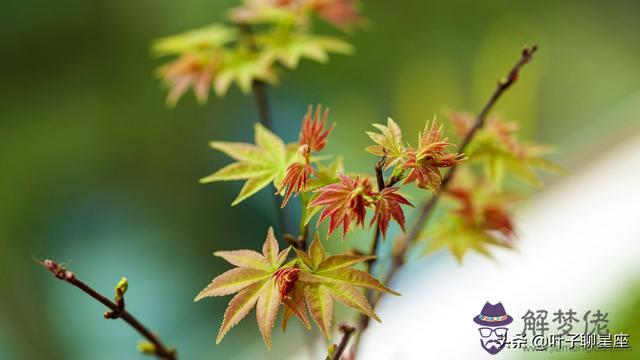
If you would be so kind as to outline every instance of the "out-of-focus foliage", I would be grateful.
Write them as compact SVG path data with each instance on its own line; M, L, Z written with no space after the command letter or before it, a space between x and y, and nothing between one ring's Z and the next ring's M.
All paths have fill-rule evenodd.
M471 250L488 257L492 257L489 247L494 246L512 249L515 245L515 226L509 210L514 204L516 197L511 189L503 189L504 178L508 175L522 179L535 186L543 185L535 170L561 172L560 167L542 157L550 153L550 146L524 144L519 141L516 135L518 128L517 123L507 122L496 116L491 116L485 121L484 125L475 135L465 150L469 160L458 172L454 181L443 194L456 205L445 210L442 218L431 227L426 238L428 242L425 252L427 254L442 248L448 248L458 261L462 262L464 255ZM464 139L475 124L473 117L467 113L451 112L449 118L458 137ZM481 164L481 172L474 164Z
M294 70L302 58L324 63L328 61L330 53L349 55L353 53L353 46L337 37L316 35L312 31L312 17L316 15L328 22L345 29L362 21L352 0L316 0L294 1L270 0L248 0L231 12L229 18L232 25L215 24L156 40L152 49L157 56L172 56L177 57L159 69L158 73L169 88L167 104L173 107L187 90L192 87L199 103L206 103L210 89L213 88L218 96L225 96L233 82L245 93L250 93L253 81L262 81L272 84L278 83L277 64ZM255 34L251 28L252 23L261 25Z
M498 191L502 188L505 174L511 174L533 186L542 186L542 181L535 170L559 173L563 172L559 166L543 157L553 153L553 147L548 145L532 144L520 142L516 135L519 128L518 123L504 121L500 116L494 115L488 118L485 125L474 138L468 147L467 153L471 158L473 163L482 163L487 176ZM453 112L448 115L459 138L463 138L471 128L473 120L469 113Z

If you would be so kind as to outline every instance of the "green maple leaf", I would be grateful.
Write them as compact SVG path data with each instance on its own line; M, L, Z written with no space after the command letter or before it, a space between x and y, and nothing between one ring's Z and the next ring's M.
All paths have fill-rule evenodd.
M405 154L405 146L402 141L402 135L401 130L392 118L388 118L386 126L379 124L373 124L381 133L370 132L366 132L369 137L377 144L366 147L366 151L374 155L382 157L382 156L386 155L387 159L385 167L387 169L397 164L402 159Z
M285 174L287 168L297 157L297 144L286 145L279 137L260 124L255 124L255 144L213 141L209 143L210 147L223 152L237 161L222 168L211 175L200 179L201 184L219 181L247 180L241 190L239 194L232 204L234 206L257 192L271 183L278 189Z
M262 51L265 55L278 61L288 68L293 69L297 67L301 59L305 58L322 63L326 63L329 59L329 53L334 53L348 55L353 54L353 47L346 42L335 37L319 36L301 32L276 31L276 30L257 37L257 43L262 47Z
M380 322L372 307L367 299L358 288L365 288L396 295L400 294L388 288L368 273L352 268L352 266L376 257L357 255L350 255L346 254L327 256L317 233L309 248L308 253L295 249L299 259L300 272L298 281L310 314L326 337L330 338L333 313L333 300L338 301Z
M226 51L223 58L219 69L213 81L213 86L217 95L221 97L225 95L232 84L235 82L243 93L247 94L251 92L252 87L254 80L260 80L272 84L278 83L278 78L273 68L273 62L272 57L261 52L259 53L243 47L237 48L239 49Z
M237 267L230 270L218 276L194 298L195 302L207 297L224 296L237 293L230 301L215 343L220 343L227 332L247 315L256 306L257 321L266 346L271 348L271 333L281 304L279 287L277 283L277 271L287 265L283 265L291 248L280 251L272 229L270 227L261 253L251 250L217 251L214 255L221 257ZM309 325L305 315L305 317L301 319L305 325Z
M205 27L188 31L180 34L158 39L154 43L152 49L157 56L174 55L179 55L187 53L199 53L222 49L226 45L237 39L238 32L235 28L230 28L220 24L214 24Z

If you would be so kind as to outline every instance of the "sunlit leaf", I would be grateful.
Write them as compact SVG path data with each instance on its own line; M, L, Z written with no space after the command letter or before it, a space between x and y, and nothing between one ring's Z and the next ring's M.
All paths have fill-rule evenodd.
M195 297L194 302L206 297L230 295L237 292L228 305L216 342L219 343L228 331L247 315L252 308L256 305L257 322L266 345L271 348L271 334L280 305L282 304L300 318L304 325L308 327L309 323L301 306L303 295L300 291L300 286L296 286L299 269L293 266L293 261L285 264L290 248L280 251L272 229L270 227L262 249L262 254L251 250L218 251L214 254L223 258L238 267L227 271L217 277L203 290Z
M309 253L296 249L300 265L297 284L303 293L310 313L324 334L329 338L331 331L331 327L333 299L353 308L374 319L380 321L366 297L358 288L365 288L396 295L401 295L390 289L366 272L350 268L355 264L375 258L371 256L350 255L346 254L327 256L317 233L309 249Z
M275 186L279 186L288 166L294 161L295 153L277 136L260 124L255 124L255 144L220 142L210 142L210 146L225 153L238 162L228 165L208 176L200 179L201 183L236 180L247 180L236 199L232 202L232 206L237 204L251 196L271 183Z
M243 93L247 94L251 92L252 86L255 80L258 80L273 84L276 84L278 80L277 76L272 66L272 58L264 53L255 52L242 48L235 49L225 52L216 76L213 81L213 86L218 96L224 96L228 91L231 85L235 82Z
M333 301L331 295L327 287L321 284L310 284L305 287L305 300L311 316L327 339L331 339L331 326L333 315Z
M388 117L386 126L379 124L373 124L381 133L367 132L367 135L377 144L367 147L366 150L372 154L381 157L387 155L387 160L385 164L385 168L389 168L396 165L401 160L405 154L405 146L403 143L401 130L394 120Z
M289 68L293 69L297 67L301 59L308 59L322 63L326 63L329 59L329 54L334 53L348 55L353 53L353 47L349 44L337 38L325 36L320 36L302 32L281 31L277 30L257 37L257 42L263 49L264 55L272 58Z
M238 31L234 28L227 27L220 24L213 24L205 27L188 31L181 34L171 36L155 40L152 49L155 54L159 56L170 55L181 55L187 53L207 53L218 50L236 39L238 35Z

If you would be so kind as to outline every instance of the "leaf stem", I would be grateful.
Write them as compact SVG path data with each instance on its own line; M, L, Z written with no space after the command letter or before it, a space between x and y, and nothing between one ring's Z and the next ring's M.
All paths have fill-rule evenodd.
M130 313L124 309L124 301L119 305L110 300L87 284L78 279L74 273L66 269L62 266L51 260L45 260L42 264L57 278L74 286L82 291L111 310L104 314L105 318L110 318L114 319L118 318L123 320L145 338L153 345L154 355L160 359L169 360L177 360L176 350L165 346L158 336L151 331L138 320Z
M487 116L501 96L518 80L520 69L533 58L533 54L538 50L537 44L530 47L525 45L520 57L505 78L498 80L496 88L489 99L475 119L474 124L464 138L459 148L459 152L463 153L474 138L478 131L484 126ZM444 177L438 191L427 201L422 204L418 218L406 236L405 245L399 253L393 257L391 267L385 279L384 284L389 284L404 264L407 251L410 245L416 242L421 231L426 224L437 204L441 194L446 190L453 179L457 168L457 164L455 164ZM361 336L368 326L369 321L366 316L361 315L359 323L360 325L360 331L356 334L356 338L351 353L355 356ZM372 302L372 307L375 308L383 294L379 294ZM394 183L400 180L399 179L393 179ZM371 250L376 250L373 246Z

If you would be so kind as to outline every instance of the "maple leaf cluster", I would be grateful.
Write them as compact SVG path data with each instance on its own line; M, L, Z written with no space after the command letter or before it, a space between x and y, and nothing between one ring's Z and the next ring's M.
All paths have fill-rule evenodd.
M328 221L327 239L341 226L343 240L352 225L363 228L370 211L369 227L375 226L384 239L393 220L404 233L406 227L405 206L413 206L401 192L404 187L414 184L417 189L427 189L444 198L448 209L428 232L429 241L425 254L446 247L459 262L469 250L491 257L490 247L513 248L516 233L510 209L513 197L493 180L488 171L478 173L477 163L495 163L502 160L508 166L510 159L517 158L527 167L540 168L544 161L539 155L540 146L523 144L516 138L516 126L493 117L488 119L487 125L465 149L465 155L452 150L454 146L444 135L443 126L435 120L427 122L419 134L416 146L403 142L401 128L390 118L385 125L373 124L379 132L366 132L373 143L365 150L379 157L375 180L370 176L345 172L340 156L325 164L327 156L319 153L325 149L334 126L328 119L329 110L310 106L303 117L297 143L287 143L263 126L256 123L254 144L212 141L210 146L227 154L236 161L204 178L200 182L247 180L232 205L241 202L269 184L273 184L277 194L283 196L282 208L295 196L302 200L301 235L306 239L309 221L318 214L316 228ZM236 294L229 303L217 339L218 343L229 330L255 307L258 325L267 346L271 347L271 334L280 306L284 309L282 319L283 331L292 316L298 318L306 328L311 328L308 313L326 337L330 337L334 301L338 301L372 318L379 320L362 289L397 294L367 273L352 267L357 264L374 259L370 256L343 254L327 256L317 233L307 252L304 246L295 247L295 257L290 259L290 248L280 251L272 229L270 229L261 254L250 250L222 251L214 253L237 267L218 276L195 298ZM451 115L455 131L463 138L473 124L461 114ZM443 170L456 167L457 176L443 188ZM394 244L394 248L407 247L402 235Z
M352 255L327 255L317 235L309 248L309 253L296 249L296 259L287 261L291 247L280 250L272 228L270 227L261 253L251 250L217 251L214 255L221 257L236 267L218 276L195 297L195 302L207 297L224 296L237 293L230 301L216 340L218 344L231 328L244 318L255 307L258 326L267 347L271 347L271 334L280 308L284 307L282 326L284 332L291 315L296 316L308 330L311 326L307 316L307 311L326 337L330 339L333 314L333 302L338 301L380 322L371 305L358 288L372 289L376 291L398 295L367 273L353 268L356 264L372 259L372 256Z
M432 240L426 250L426 254L446 246L460 263L467 251L472 250L480 254L492 258L489 246L494 246L509 249L513 249L516 236L512 215L508 208L513 202L513 198L507 194L500 194L488 183L482 183L476 179L472 182L457 182L443 193L453 204L450 212L431 230ZM469 178L473 178L473 174L465 173Z
M442 176L440 169L454 166L466 159L465 155L448 151L453 145L443 135L442 126L438 124L436 119L426 123L423 131L419 133L418 146L414 148L403 142L401 130L394 120L389 118L386 126L379 124L373 124L381 133L367 132L369 136L376 144L368 147L367 151L374 155L387 157L386 168L395 166L394 175L400 177L404 176L404 184L416 183L419 188L437 191L442 181Z
M490 246L511 249L515 246L516 233L510 209L517 197L513 190L505 189L505 179L508 175L535 186L542 185L537 170L561 172L560 167L541 157L553 151L550 147L536 144L523 143L517 138L518 124L505 121L500 117L494 115L487 119L483 128L478 131L465 149L469 159L468 164L459 170L454 182L443 194L452 206L431 230L428 244L425 253L429 253L446 246L460 263L469 250L491 258ZM471 115L461 112L451 112L448 116L458 137L463 138L470 132L475 122Z
M498 190L502 188L506 174L510 174L515 178L537 187L543 186L537 171L545 171L555 173L563 173L563 169L543 157L554 152L551 146L529 143L523 143L518 139L517 134L519 127L517 123L505 121L499 115L493 115L487 119L485 126L481 129L468 146L467 151L473 163L481 164L484 168L487 177ZM468 113L460 112L451 112L449 116L456 134L462 139L469 131L473 123L473 119Z
M363 227L367 208L373 208L375 212L369 226L377 223L384 239L391 218L398 222L402 229L405 230L405 219L401 205L412 206L410 202L397 192L398 188L390 187L378 192L374 192L368 178L352 177L341 173L339 182L325 186L315 191L318 195L309 206L319 206L324 207L318 220L318 225L329 217L328 237L340 226L342 226L343 239L352 222Z
M352 0L307 0L303 1L281 0L248 0L230 13L230 20L236 27L215 24L156 40L153 46L154 53L159 57L171 56L176 58L159 69L158 74L169 89L167 100L168 106L175 106L179 100L188 90L192 89L199 103L206 103L211 88L220 97L224 96L235 82L243 93L251 93L253 81L261 81L272 84L278 84L277 65L294 70L302 58L324 63L328 61L330 53L348 55L353 52L352 45L337 37L317 35L311 32L310 20L314 14L337 26L345 28L361 20ZM238 30L254 23L263 24L255 34L248 31Z

